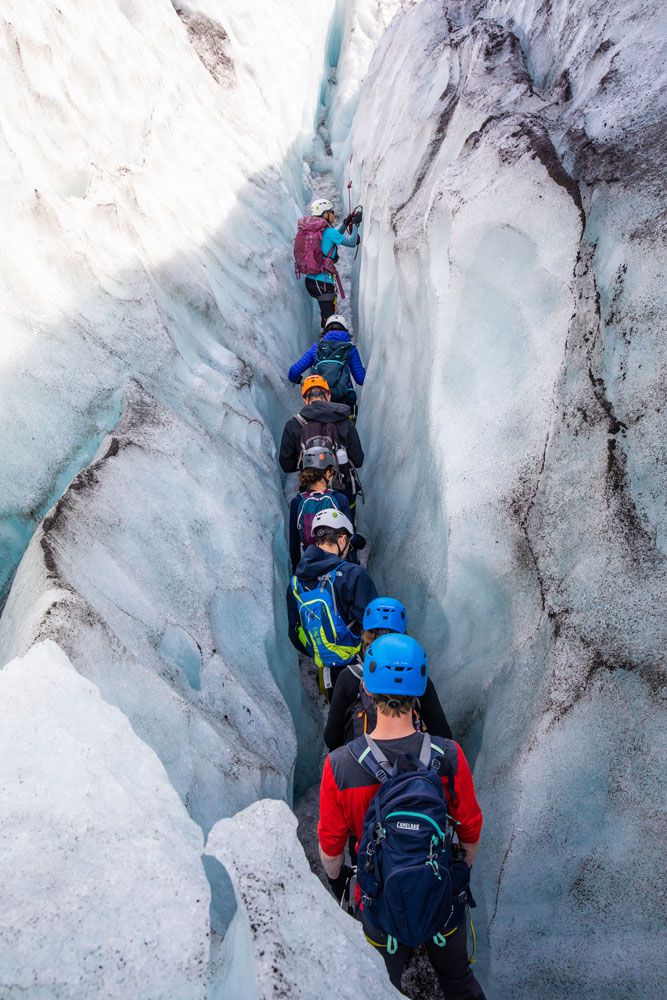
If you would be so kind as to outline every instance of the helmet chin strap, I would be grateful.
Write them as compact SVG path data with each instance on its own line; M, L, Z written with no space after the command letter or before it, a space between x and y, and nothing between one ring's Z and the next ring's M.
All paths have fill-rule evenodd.
M337 551L339 558L343 558L346 550L349 546L348 542L344 543L342 552L340 546L338 539L337 538L336 543Z

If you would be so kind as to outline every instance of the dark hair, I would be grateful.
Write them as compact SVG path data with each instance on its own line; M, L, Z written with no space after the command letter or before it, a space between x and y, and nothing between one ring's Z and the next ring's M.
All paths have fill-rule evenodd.
M316 483L327 478L327 473L332 467L330 466L326 469L319 469L310 467L301 470L299 477L299 488L300 492L305 492L311 490Z
M320 399L326 400L326 398L329 393L320 387L316 386L310 390L305 394L304 399L306 402L310 401L314 401Z
M371 696L377 707L379 712L383 715L396 718L406 714L414 709L416 700L413 696L374 694Z
M313 535L317 544L323 542L328 543L337 542L338 538L342 535L349 537L349 533L344 529L325 528L319 527L314 530Z

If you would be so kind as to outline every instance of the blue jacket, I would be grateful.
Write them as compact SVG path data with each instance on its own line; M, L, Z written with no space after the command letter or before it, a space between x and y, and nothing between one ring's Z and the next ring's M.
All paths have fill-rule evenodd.
M355 634L361 635L363 614L367 604L378 596L376 589L370 576L364 567L339 558L336 554L330 553L315 545L306 548L297 566L296 574L301 584L310 589L317 586L319 577L338 567L334 589L338 609L343 619ZM290 579L286 593L289 630L289 638L299 653L306 652L298 639L298 630L301 623L297 603L293 593Z
M288 374L289 380L294 384L298 383L304 372L316 363L318 343L313 343L297 362L290 367ZM352 346L349 356L349 368L355 383L363 386L366 372L356 346ZM349 342L351 338L349 332L341 330L332 330L324 334L323 341L340 341Z

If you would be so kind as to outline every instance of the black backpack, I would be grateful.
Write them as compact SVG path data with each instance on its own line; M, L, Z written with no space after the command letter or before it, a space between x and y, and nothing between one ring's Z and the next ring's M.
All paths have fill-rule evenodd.
M372 698L365 690L361 682L363 677L363 662L354 661L346 666L354 676L360 680L357 697L347 710L345 720L345 738L346 742L373 730L377 717L377 710Z
M346 448L346 443L341 439L338 429L338 425L334 422L308 421L299 413L295 415L296 419L301 426L300 439L300 453L298 467L302 468L303 453L310 448L320 448L330 450L335 456L339 448ZM337 464L337 471L332 484L333 488L345 491L349 482L353 480L351 463Z
M325 379L330 387L332 402L345 402L353 391L349 362L349 356L353 346L351 342L331 341L322 340L318 345L316 362L311 370Z
M318 448L330 451L335 455L341 445L341 441L336 424L332 422L308 421L299 413L294 416L301 426L299 443L300 447L300 453L298 465L300 470L303 466L303 455L306 450L313 448Z
M468 899L469 869L458 846L453 844L455 822L449 815L440 775L446 778L451 798L455 799L455 781L458 764L457 745L448 740L433 741L424 733L420 755L404 754L389 762L377 744L367 735L350 742L347 747L357 761L380 785L366 812L358 856L357 878L362 894L364 917L371 927L387 934L387 953L394 954L399 943L415 948L430 940L442 948L446 946L448 933L463 917Z

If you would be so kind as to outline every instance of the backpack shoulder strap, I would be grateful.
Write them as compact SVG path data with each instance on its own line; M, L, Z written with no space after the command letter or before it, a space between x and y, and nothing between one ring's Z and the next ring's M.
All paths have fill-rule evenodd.
M294 415L297 421L302 427L307 425L308 421L300 414L302 413L298 413Z
M381 784L388 779L391 766L388 761L384 760L381 750L369 736L365 734L347 744L347 748L355 759L377 782Z
M455 777L458 770L458 750L454 741L439 737L431 737L425 732L422 752L428 741L430 745L430 768L447 777L450 796L455 798Z
M319 581L324 583L328 581L332 586L335 580L336 574L340 568L340 567L344 565L344 560L338 563L338 564L318 578Z
M424 767L429 768L433 767L437 754L432 747L432 746L429 734L424 733L422 737L422 744L419 756L420 761Z
M363 680L363 664L355 661L348 664L347 663L347 667L356 679Z
M343 562L342 561L329 571L318 578L321 590L324 590L328 583L330 588L332 601L335 614L338 614L338 610L335 589L335 582L336 574Z

